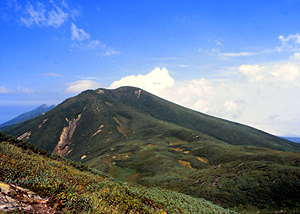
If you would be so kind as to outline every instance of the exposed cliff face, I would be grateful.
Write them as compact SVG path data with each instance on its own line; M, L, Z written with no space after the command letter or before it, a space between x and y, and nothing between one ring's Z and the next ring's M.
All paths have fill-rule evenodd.
M68 151L69 145L70 147L71 139L72 137L76 127L77 122L78 122L81 117L81 113L77 118L70 121L66 118L69 124L69 126L65 127L62 132L60 138L60 140L55 148L53 152L54 154L58 154L62 156L65 156Z

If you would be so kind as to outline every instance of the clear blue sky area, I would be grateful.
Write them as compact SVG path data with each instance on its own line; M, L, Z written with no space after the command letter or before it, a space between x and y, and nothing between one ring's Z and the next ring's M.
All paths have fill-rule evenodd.
M56 104L87 89L93 89L101 87L114 88L124 85L137 86L178 104L215 116L243 123L277 135L299 136L300 114L300 93L298 93L300 84L300 0L260 0L246 1L242 0L202 1L197 0L185 1L156 0L146 1L82 1L60 0L41 1L1 0L0 5L0 124L24 112L45 103L49 105Z

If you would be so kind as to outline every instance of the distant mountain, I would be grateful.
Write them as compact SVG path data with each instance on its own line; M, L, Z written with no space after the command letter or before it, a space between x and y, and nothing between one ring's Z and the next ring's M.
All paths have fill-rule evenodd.
M300 138L298 137L281 137L292 142L300 143Z
M54 105L48 106L45 104L42 105L33 110L22 114L0 125L0 131L4 131L18 124L19 124L24 121L30 119L46 112L54 108L56 106Z
M50 111L20 124L5 132L27 141L46 150L63 156L72 160L84 163L89 166L105 172L123 181L141 184L147 186L157 186L209 200L226 207L251 206L260 210L267 209L285 209L298 206L300 191L300 145L247 126L207 115L188 109L165 100L138 88L130 87L123 87L113 90L101 89L84 91L77 96L68 99Z

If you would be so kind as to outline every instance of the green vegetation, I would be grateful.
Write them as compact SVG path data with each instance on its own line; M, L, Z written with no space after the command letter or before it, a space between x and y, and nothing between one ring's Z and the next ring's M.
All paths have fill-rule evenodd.
M82 163L92 168L103 172L123 182L151 187L167 189L199 198L204 198L223 207L234 208L238 211L248 210L261 211L299 211L300 171L300 145L271 135L247 126L208 116L176 105L137 88L129 87L123 87L115 90L98 89L86 91L73 98L67 100L45 114L27 121L7 131L7 133L18 137L27 135L29 142L44 149L48 152L53 152L61 138L65 138L65 143L59 147L64 157L70 160ZM63 131L70 127L70 121L77 121L73 132L65 132L73 135L63 137Z
M49 197L48 204L56 210L66 213L166 213L234 213L234 212L211 203L203 199L195 198L182 194L166 190L155 188L147 188L139 186L132 186L125 183L123 184L99 171L87 167L81 164L70 161L55 155L50 154L28 143L13 138L0 133L0 180L7 183L17 185L31 190L45 197Z

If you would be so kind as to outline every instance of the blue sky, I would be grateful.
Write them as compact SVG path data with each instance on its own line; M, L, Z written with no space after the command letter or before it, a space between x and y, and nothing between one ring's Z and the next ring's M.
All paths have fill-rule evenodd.
M87 89L95 89L100 87L115 88L124 85L137 86L171 101L204 113L249 125L276 135L300 136L300 95L299 91L300 83L300 0L261 0L246 1L240 0L204 1L159 1L155 0L147 1L81 1L61 0L39 1L1 0L0 5L0 70L1 74L0 85L0 124L22 113L45 103L49 105L56 104Z

